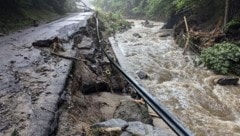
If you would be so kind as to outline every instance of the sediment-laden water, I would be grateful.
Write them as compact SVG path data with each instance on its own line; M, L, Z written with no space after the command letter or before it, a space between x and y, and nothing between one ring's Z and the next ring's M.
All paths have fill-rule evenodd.
M189 128L193 132L197 135L208 135L219 136L228 135L226 136L240 135L240 86L222 86L215 84L215 81L224 76L217 75L203 67L195 67L194 60L198 57L189 53L187 55L183 55L183 49L178 47L171 36L162 37L166 32L166 30L161 30L162 23L152 22L156 25L152 28L148 28L141 25L141 21L136 21L135 19L133 28L123 33L120 33L115 36L115 39L111 39L114 44L120 50L116 54L121 54L119 60L123 68L129 73L136 77L136 71L140 70L148 74L149 78L146 80L139 80L143 86L149 90L151 94L158 98L168 109L171 112ZM138 33L142 38L134 36L134 33Z

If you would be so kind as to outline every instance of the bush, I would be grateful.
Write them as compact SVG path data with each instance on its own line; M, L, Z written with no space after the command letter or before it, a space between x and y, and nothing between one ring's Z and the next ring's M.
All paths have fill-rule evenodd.
M231 43L223 42L224 43L216 44L214 46L207 49L203 51L201 55L201 59L209 69L211 69L218 73L222 74L226 74L233 73L239 74L238 71L234 71L232 70L239 66L240 60L240 47L236 45Z
M105 31L107 34L108 35L114 34L118 31L122 31L131 27L131 24L123 19L120 14L116 14L110 13L111 14L100 12L99 13L99 18L102 24L104 25Z
M224 31L228 31L230 29L238 29L240 26L240 18L235 18L237 19L234 19L227 23L225 27L224 25Z
M227 23L224 27L224 31L227 37L230 38L238 40L239 39L240 31L240 18L235 18L237 19L234 19Z

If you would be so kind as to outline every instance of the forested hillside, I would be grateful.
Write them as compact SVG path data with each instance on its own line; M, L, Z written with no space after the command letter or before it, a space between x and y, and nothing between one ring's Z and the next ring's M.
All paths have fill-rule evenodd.
M56 18L61 15L62 15L67 12L75 11L76 9L76 3L75 5L76 0L0 0L0 31L5 32L12 29L16 28L20 28L31 24L34 20L38 22L44 20L50 20Z
M223 1L213 0L161 0L129 0L125 1L113 0L95 0L94 3L97 7L109 12L113 12L122 14L128 17L140 17L144 16L146 18L158 20L161 19L169 19L174 16L181 15L195 16L198 20L199 21L205 21L210 19L214 17L220 16L224 18L226 15L226 21L228 21L239 15L240 3L238 0L227 0Z

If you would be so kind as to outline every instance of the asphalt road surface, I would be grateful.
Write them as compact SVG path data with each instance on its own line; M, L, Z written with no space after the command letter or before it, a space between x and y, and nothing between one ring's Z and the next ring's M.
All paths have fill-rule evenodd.
M72 65L72 61L55 56L51 56L50 49L36 48L31 45L34 41L52 38L57 36L66 39L80 28L86 26L88 17L89 19L92 15L91 11L83 13L75 13L53 22L36 27L16 32L12 34L0 37L0 113L0 136L9 135L15 133L26 136L43 136L50 135L56 127L56 118L58 114L58 104L61 100L61 95L63 91L67 77ZM72 41L63 44L63 48L67 51L61 53L70 56L75 56L75 51L71 49L72 47Z

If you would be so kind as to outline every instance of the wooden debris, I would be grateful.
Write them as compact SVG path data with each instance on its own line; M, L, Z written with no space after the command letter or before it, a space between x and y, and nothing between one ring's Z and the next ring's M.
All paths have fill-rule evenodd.
M144 102L143 98L142 98L139 100L134 99L133 101L140 104L145 104L145 100Z
M161 118L154 112L149 112L149 115L156 118Z
M189 28L187 20L185 16L184 17L184 21L187 33L186 40L186 42L184 48L183 54L185 54L185 53L187 49L190 45L190 39L194 39L192 40L200 42L198 43L194 43L200 46L198 47L200 50L204 48L212 46L218 40L224 37L226 35L223 33L222 26L222 18L219 18L218 23L217 21L216 25L213 30L209 32L195 31L193 30L194 26L191 28Z
M190 38L190 34L188 25L186 17L184 15L184 20L187 33L187 40L185 44L183 54L185 54L187 47L188 49Z
M53 55L66 59L75 60L79 61L82 60L74 57L66 56L60 54L54 53L56 52L51 52L51 55Z
M104 131L109 132L121 132L122 130L122 128L120 127L113 127L109 128L105 128Z

